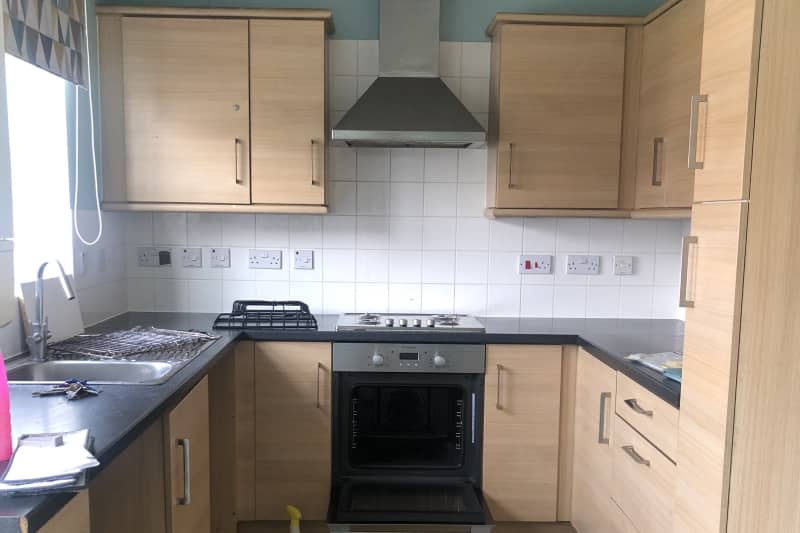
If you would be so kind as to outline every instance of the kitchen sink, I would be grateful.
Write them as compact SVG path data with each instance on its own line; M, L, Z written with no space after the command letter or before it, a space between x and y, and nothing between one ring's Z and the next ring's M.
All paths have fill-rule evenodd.
M180 363L175 363L148 361L93 361L79 360L75 361L59 360L60 361L29 362L9 369L7 374L9 382L24 383L60 383L72 378L90 382L92 384L158 385L165 382L184 365Z

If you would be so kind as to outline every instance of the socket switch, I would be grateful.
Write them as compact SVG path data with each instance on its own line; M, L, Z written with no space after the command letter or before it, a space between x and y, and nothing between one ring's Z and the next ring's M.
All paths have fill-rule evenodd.
M182 266L185 268L202 268L202 248L184 248L182 254Z
M280 270L282 267L282 250L249 249L248 267L252 269L273 269Z
M518 274L550 274L551 270L552 256L548 255L520 255L518 263Z
M313 250L295 250L295 257L294 268L298 270L314 270L314 254Z
M613 273L618 276L627 276L633 274L633 263L634 261L633 256L625 255L618 255L614 256Z
M210 268L230 268L230 248L212 248L210 251Z
M567 264L566 273L572 275L598 275L600 270L600 256L596 255L573 255L571 254L567 256Z

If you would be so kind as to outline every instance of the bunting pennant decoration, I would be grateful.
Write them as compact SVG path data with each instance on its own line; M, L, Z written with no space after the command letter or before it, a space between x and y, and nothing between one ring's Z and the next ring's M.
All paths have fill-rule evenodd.
M3 20L6 52L79 85L84 85L86 27L84 17L84 0L1 0L3 8Z

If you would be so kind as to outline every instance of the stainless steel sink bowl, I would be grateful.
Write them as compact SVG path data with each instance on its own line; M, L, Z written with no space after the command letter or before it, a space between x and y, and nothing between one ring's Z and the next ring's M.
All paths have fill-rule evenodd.
M29 362L9 369L7 374L9 382L26 383L60 383L72 378L87 381L91 384L157 385L165 382L184 365L164 362L99 361L61 361Z

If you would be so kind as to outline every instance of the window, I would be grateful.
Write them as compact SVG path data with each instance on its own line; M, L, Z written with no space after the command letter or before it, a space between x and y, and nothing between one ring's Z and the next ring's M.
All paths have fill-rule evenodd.
M63 79L10 55L6 54L6 74L14 233L15 241L14 270L17 283L32 281L35 277L37 268L44 260L59 259L68 273L72 273L73 268L71 215L69 189L69 169L65 83Z

